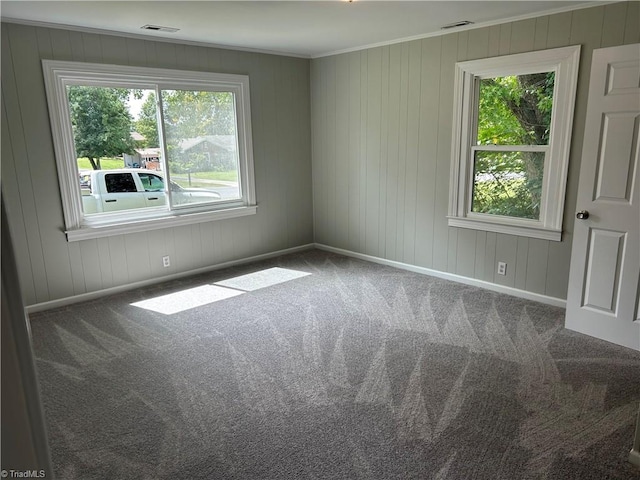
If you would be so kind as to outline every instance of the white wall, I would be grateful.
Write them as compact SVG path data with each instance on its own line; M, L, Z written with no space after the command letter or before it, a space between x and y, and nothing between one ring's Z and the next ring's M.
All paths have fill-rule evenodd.
M553 297L566 298L570 255L592 50L597 48L640 42L640 3L625 2L461 32L312 60L311 68L314 229L316 242L356 252L487 281ZM454 68L454 62L577 44L582 45L582 50L565 210L563 242L556 242L450 227L446 220L449 184ZM495 275L498 260L508 262L507 276Z
M2 135L1 140L2 184L25 304L30 305L115 287L309 243L313 236L311 183L309 60L95 34L2 23ZM155 231L68 243L63 232L63 217L42 74L41 59L69 60L244 74L250 77L253 138L258 208L258 215ZM162 255L171 255L171 268L162 268Z
M29 328L19 287L12 243L9 232L3 203L1 218L1 301L1 359L0 363L2 383L0 404L2 420L1 442L2 468L6 470L45 470L50 477L52 471L44 418L37 381Z

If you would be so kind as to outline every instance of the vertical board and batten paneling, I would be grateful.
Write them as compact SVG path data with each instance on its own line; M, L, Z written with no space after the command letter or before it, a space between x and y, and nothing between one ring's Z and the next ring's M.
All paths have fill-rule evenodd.
M625 29L625 33L623 41L624 44L630 44L637 43L640 38L640 23L638 20L640 17L640 2L629 2L627 11Z
M485 279L485 268L487 260L486 248L487 242L487 232L481 231L477 231L476 234L474 268L474 277L483 280Z
M328 214L326 217L327 225L327 233L330 238L336 238L337 231L336 226L338 212L336 198L336 187L337 177L341 174L337 169L337 159L338 155L336 141L336 122L329 122L326 132L326 138L331 160L327 163L327 167L325 173L327 187L326 202ZM325 106L325 114L327 119L336 118L336 102L338 86L336 80L336 59L331 59L326 70L326 90L327 98L332 98Z
M336 244L341 248L348 248L349 242L349 209L344 207L349 204L349 137L347 128L335 129L335 188L333 192L335 199L336 208L335 237ZM336 75L335 79L336 91L335 113L336 125L348 125L349 119L349 79L348 56L342 55L336 58Z
M290 147L289 156L286 160L283 174L288 192L286 209L287 213L288 230L287 235L288 240L287 245L303 245L313 239L313 225L312 208L313 202L311 191L311 138L310 121L311 117L310 96L310 72L307 64L307 68L300 68L298 59L287 58L285 67L290 70L290 75L292 79L292 92L289 113L286 117L289 122L289 129L286 133L287 137L286 144ZM295 131L295 135L290 134Z
M408 103L407 108L406 166L405 171L404 207L403 209L404 217L403 253L407 263L413 264L415 260L417 196L418 160L420 121L421 84L422 63L422 41L414 41L408 44L408 83L407 87L408 97L415 100Z
M317 242L357 252L486 281L558 298L566 298L570 255L592 50L596 48L640 42L640 3L622 2L507 23L330 57L311 60L315 238ZM561 243L458 228L447 227L448 196L452 131L454 66L458 61L518 53L581 44L582 50L564 217L564 234ZM335 157L348 164L347 182L328 176L315 179L315 173L334 166ZM334 145L327 142L329 128L348 140L347 152L334 153ZM348 94L333 94L326 86L328 71L335 78L339 78ZM349 114L327 115L326 104L349 102ZM348 211L349 235L346 242L342 232L327 226L344 224L344 211ZM497 262L507 262L506 276L497 275ZM323 200L332 194L338 203L329 210Z
M385 153L386 165L385 175L382 180L385 185L385 192L384 203L381 208L381 216L384 220L385 231L381 234L384 238L381 242L385 249L384 257L396 261L397 234L396 221L398 214L398 200L400 192L398 188L399 170L399 153L400 109L400 101L401 45L397 44L389 47L389 73L387 82L388 86L388 101L387 116L385 120L387 136L385 140L387 148Z
M334 153L332 144L328 141L328 135L327 130L334 124L327 119L327 106L328 102L320 99L328 98L326 92L328 80L327 78L328 66L334 59L328 58L318 65L318 69L322 72L319 76L318 85L318 107L314 112L314 124L318 125L319 129L317 133L318 139L313 145L313 150L317 149L316 154L325 157L331 157ZM322 234L324 237L324 241L328 241L328 231L327 218L329 214L327 202L327 189L322 187L327 184L327 171L329 167L329 162L324 162L314 167L312 174L314 199L314 205L321 206L314 212L314 216L315 221L318 225L322 225Z
M438 123L436 143L437 147L436 156L430 160L430 169L436 178L434 209L434 222L432 227L433 243L433 264L425 266L442 271L448 271L448 259L449 231L446 222L446 213L448 209L448 202L450 171L451 131L453 114L452 107L454 69L457 58L458 41L456 35L445 35L442 39L439 62L432 67L439 70L440 77L438 93L433 92L437 97L439 102L438 113Z
M547 42L549 23L549 16L539 17L536 20L535 26L534 43L533 50L542 50L546 48Z
M56 185L57 179L44 92L36 31L30 27L8 31L8 45L12 49L1 56L10 56L10 63L2 76L4 99L7 103L7 121L17 137L22 140L13 143L14 153L13 158L16 168L17 178L8 178L3 175L3 183L16 181L20 194L20 199L29 209L22 212L26 222L32 224L29 229L37 229L34 248L41 251L44 261L44 272L38 272L47 285L47 297L73 296L78 282L72 276L71 257L61 225L57 221L61 216L51 209L56 203L48 197L54 192L60 203ZM10 215L21 207L8 196L5 200ZM13 85L7 85L5 91L5 79L12 77ZM8 216L11 229L14 216ZM31 162L30 159L37 159L37 163ZM3 41L3 50L7 47Z
M366 107L366 131L365 137L366 167L364 177L366 186L365 201L366 210L365 221L365 253L375 256L379 255L379 234L378 225L380 221L380 150L381 117L382 75L381 67L382 63L382 48L377 48L368 51L366 76L368 84L368 91ZM335 196L335 190L330 190L330 194ZM338 126L333 122L334 130ZM330 114L328 118L336 118Z
M433 261L433 237L430 233L434 222L436 177L430 165L430 161L424 161L420 159L435 159L437 151L438 125L439 111L440 104L439 99L440 77L439 68L432 67L440 63L441 37L435 37L422 40L420 86L420 126L418 134L417 195L416 202L416 230L415 263L423 265L431 265ZM389 165L393 159L387 159Z
M360 116L360 52L347 54L349 80L348 86L349 98L349 120L346 126L349 139L349 145L347 161L348 165L348 204L341 207L349 209L349 223L348 250L360 251L360 210L359 206L360 192L360 177L359 173L360 153L360 131L359 126L361 121ZM314 223L314 238L319 242L324 232L317 232ZM317 129L323 126L312 124L312 136L318 134ZM314 176L314 186L317 185ZM314 203L314 212L316 203Z
M2 190L16 251L21 285L25 302L32 305L200 268L310 243L313 239L310 83L309 60L113 36L58 29L2 23ZM69 243L64 234L63 217L41 65L41 59L66 60L244 74L250 77L253 138L258 214L247 217ZM171 266L164 269L160 258L165 255L171 255Z
M18 278L25 278L29 291L40 291L42 295L48 292L45 279L43 255L41 249L33 249L37 242L35 236L38 232L30 225L20 224L12 232L14 245L13 249L17 258L29 258L33 252L33 260L31 265L26 262L17 264ZM14 150L13 146L16 139L12 138L10 125L7 120L7 103L4 98L3 92L2 104L1 133L3 140L0 145L0 153L3 160L2 169L2 201L7 205L3 198L19 198L19 190L16 182L6 182L6 178L16 178L17 173L14 161ZM13 214L18 215L23 213L29 206L17 206L17 211L11 212L7 206L7 215ZM32 269L40 274L37 279L31 274Z
M493 282L496 275L496 269L497 263L496 259L497 251L497 234L494 232L486 232L485 253L484 271L483 276L479 278L489 282Z
M360 64L359 88L360 98L360 123L359 128L360 132L359 137L359 159L358 163L359 173L359 207L360 219L359 223L360 227L359 231L360 247L363 251L367 251L366 221L367 207L366 203L368 186L366 181L368 162L366 142L367 138L369 83L368 73L369 51L365 51L360 54L361 59ZM333 128L337 128L334 121L332 123Z
M386 215L387 189L388 153L388 135L389 122L383 121L389 116L389 76L381 74L381 104L380 108L381 124L381 129L379 139L380 165L379 186L379 208L381 212L380 219L378 223L378 235L379 243L378 247L379 251L385 251L386 247L386 239L387 223L388 219ZM389 46L381 47L381 72L388 71L390 63L390 50Z

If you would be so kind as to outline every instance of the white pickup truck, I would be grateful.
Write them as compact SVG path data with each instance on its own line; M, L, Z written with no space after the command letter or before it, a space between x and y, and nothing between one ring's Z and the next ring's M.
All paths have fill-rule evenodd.
M115 170L105 170L83 171L79 173L83 207L83 213L89 214L161 206L166 204L166 196L163 176L157 171L138 169L117 169ZM205 189L191 188L184 188L173 182L170 183L173 204L187 204L216 201L221 199L221 195L217 192Z

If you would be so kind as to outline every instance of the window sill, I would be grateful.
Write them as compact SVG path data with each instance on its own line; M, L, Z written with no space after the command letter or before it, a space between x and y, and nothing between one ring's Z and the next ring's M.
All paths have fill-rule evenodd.
M250 215L256 214L257 210L257 205L251 205L206 212L182 214L177 215L171 214L164 216L151 219L133 219L129 221L125 220L116 223L112 223L101 225L86 225L79 228L66 231L67 239L70 242L139 232L187 225Z
M516 225L490 222L473 219L457 217L448 217L448 225L454 227L465 228L484 231L507 234L526 237L554 241L561 241L562 234L561 230L546 229L541 227L522 225Z

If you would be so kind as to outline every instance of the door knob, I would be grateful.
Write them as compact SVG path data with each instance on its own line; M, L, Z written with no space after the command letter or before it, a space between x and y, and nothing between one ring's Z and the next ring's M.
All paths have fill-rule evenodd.
M576 217L578 219L584 220L589 218L589 212L585 210L583 210L577 212Z

